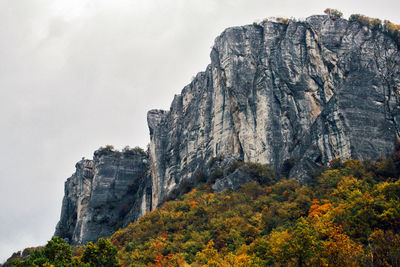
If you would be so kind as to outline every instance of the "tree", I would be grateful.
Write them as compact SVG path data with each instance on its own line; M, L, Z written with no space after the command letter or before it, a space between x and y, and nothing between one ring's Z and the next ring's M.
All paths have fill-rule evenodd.
M117 248L112 245L110 241L106 239L100 238L95 245L90 241L86 246L81 260L83 263L87 263L91 266L108 267L121 266L116 258L117 254Z
M269 259L271 264L285 265L312 266L315 260L315 256L321 247L321 243L316 234L314 227L304 218L300 218L294 226L287 230L280 232L275 231L271 233L269 241L269 249L266 254Z
M372 266L400 266L400 235L394 233L390 230L386 232L380 229L378 229L370 236L369 241L369 247L371 252L370 255L370 261Z
M324 10L324 13L328 15L331 19L335 20L341 18L343 15L344 14L340 11L336 9L335 9L328 8Z
M342 231L341 227L336 227L331 228L331 233L329 239L323 243L323 257L327 262L329 266L358 266L362 265L361 259L364 252L361 245L357 244L353 241Z
M71 262L72 255L72 251L71 248L68 243L66 243L63 239L54 236L47 244L44 249L43 251L45 256L48 260L56 265L63 265Z
M19 260L13 263L14 266L59 266L72 266L72 251L70 245L61 238L54 236L46 245L45 247L39 248L34 250L27 259L23 261Z
M219 266L224 262L218 252L214 247L214 243L211 239L208 243L206 248L196 254L196 263L203 264L207 264L207 266Z

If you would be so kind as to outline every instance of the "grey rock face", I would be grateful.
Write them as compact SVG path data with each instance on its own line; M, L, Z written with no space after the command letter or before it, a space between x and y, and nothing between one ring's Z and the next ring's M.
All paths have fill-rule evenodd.
M75 232L80 232L76 229L77 223L81 224L82 218L85 211L91 195L91 189L94 171L93 166L93 161L84 159L75 164L76 171L65 183L65 191L63 200L60 220L56 228L55 235L65 238L67 238L70 242Z
M250 177L247 173L240 169L237 169L231 174L221 179L216 180L216 181L212 187L212 189L216 192L220 192L226 189L229 189L236 190L242 185L246 183L254 181Z
M211 54L211 64L202 72L174 98L169 111L150 110L147 117L150 133L149 155L138 153L127 156L123 153L109 151L105 153L97 151L93 160L82 160L76 166L76 172L66 183L61 218L55 234L67 238L73 243L84 243L109 234L155 208L186 184L194 182L199 174L214 175L217 180L213 187L215 191L236 187L249 180L240 169L229 175L221 172L233 161L248 161L266 164L279 171L287 160L295 163L289 175L303 181L309 177L310 170L327 163L335 158L376 159L392 152L394 142L399 135L400 111L400 57L398 45L380 30L372 30L358 23L341 19L333 20L326 16L312 16L301 22L291 22L287 24L272 22L226 29L215 41ZM207 165L213 157L222 159L212 167Z
M77 163L76 168L76 172L69 178L65 184L65 193L60 221L57 226L55 235L68 239L72 244L83 244L89 241L95 241L100 237L108 236L117 230L121 227L127 226L130 222L135 221L151 208L151 179L148 175L148 158L147 154L140 152L118 152L107 150L97 150L94 154L94 160L83 160Z
M374 159L392 152L393 143L399 133L399 120L400 58L397 44L388 36L378 30L367 29L358 23L341 19L333 20L326 16L312 16L301 22L291 22L287 24L271 22L227 29L216 39L211 54L211 64L175 97L169 111L152 110L147 114L151 138L150 151L153 186L153 208L181 182L192 177L198 169L204 168L204 163L219 155L227 155L242 160L267 164L276 169L280 169L285 160L292 158L297 162L289 174L301 180L307 179L309 170L327 163L337 157L344 159L351 157L360 159L369 158Z

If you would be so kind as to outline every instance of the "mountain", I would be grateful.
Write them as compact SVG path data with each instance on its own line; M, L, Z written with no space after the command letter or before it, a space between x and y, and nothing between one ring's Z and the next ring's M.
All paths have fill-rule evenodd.
M349 21L331 14L308 17L303 21L281 19L226 29L216 40L211 52L211 62L204 72L199 73L173 100L169 111L151 110L147 115L151 141L147 152L131 149L121 152L105 147L95 152L93 160L83 160L77 163L75 173L66 181L61 216L55 235L69 240L72 244L82 244L109 235L119 228L126 225L197 184L205 177L212 177L215 191L221 191L228 187L233 187L250 180L238 174L243 168L227 174L226 167L235 162L255 162L269 166L277 172L306 182L314 169L325 165L335 158L376 159L387 156L393 152L393 144L399 135L400 111L400 61L398 31L392 31L390 22L381 23L361 16L353 16Z

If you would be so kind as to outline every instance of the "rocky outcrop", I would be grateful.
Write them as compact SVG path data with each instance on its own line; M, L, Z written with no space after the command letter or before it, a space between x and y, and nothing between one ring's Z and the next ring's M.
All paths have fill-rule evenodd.
M215 181L216 182L212 185L212 189L216 192L220 192L226 189L229 189L236 190L242 185L249 182L253 182L254 180L247 174L249 173L244 172L240 169L237 169L231 174L225 177L219 179Z
M128 158L124 153L112 151L95 153L94 160L83 160L78 163L76 172L66 183L61 219L57 227L56 235L68 238L74 243L83 243L108 235L118 228L136 220L147 211L153 209L185 188L196 183L196 179L208 176L218 179L213 187L216 192L229 188L235 188L249 179L243 175L244 168L229 174L221 173L229 163L236 161L246 161L266 164L277 170L285 169L286 174L304 181L309 177L310 170L325 164L335 158L377 159L392 152L394 142L399 135L400 112L399 108L400 92L400 55L397 43L381 30L369 28L356 21L352 22L342 19L333 19L327 16L312 16L303 21L290 21L286 23L267 21L257 25L229 28L216 38L211 54L211 64L175 97L169 111L153 110L148 112L148 122L151 138L148 153L134 153ZM210 169L209 162L218 158L215 170Z
M397 99L400 87L400 59L397 44L381 30L373 30L358 23L340 19L333 20L327 16L312 16L301 22L278 23L270 22L226 29L217 39L211 53L211 64L175 97L169 111L152 110L147 114L151 138L150 151L153 186L153 209L183 180L189 179L213 157L227 155L241 160L268 164L278 171L287 159L294 159L296 163L289 175L302 180L307 179L309 170L327 163L334 158L374 159L391 153L394 142L399 133L399 107Z
M89 241L95 241L100 237L108 236L120 228L126 226L131 222L136 220L151 208L151 179L148 175L148 158L147 154L139 150L128 150L124 152L120 152L109 149L100 149L95 152L93 160L84 159L76 164L76 172L65 182L65 195L63 201L61 217L56 229L55 235L66 238L73 244L83 244Z

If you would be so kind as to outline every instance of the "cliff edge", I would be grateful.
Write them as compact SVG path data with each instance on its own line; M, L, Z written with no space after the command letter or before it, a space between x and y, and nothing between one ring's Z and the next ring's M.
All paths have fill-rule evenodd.
M155 208L171 195L185 181L193 181L198 173L208 171L207 162L218 156L224 156L231 161L250 161L268 165L279 172L287 161L295 163L288 175L306 181L312 169L322 166L335 158L375 159L391 154L393 150L393 144L399 135L400 112L399 108L400 92L400 57L398 44L384 31L366 26L359 22L322 15L308 17L305 21L269 22L226 29L215 41L211 54L211 64L175 97L168 111L152 110L147 113L151 140L148 153L137 153L128 158L119 152L95 153L94 160L82 160L77 165L77 171L66 183L61 218L56 231L57 236L67 238L73 243L84 243L109 234Z

